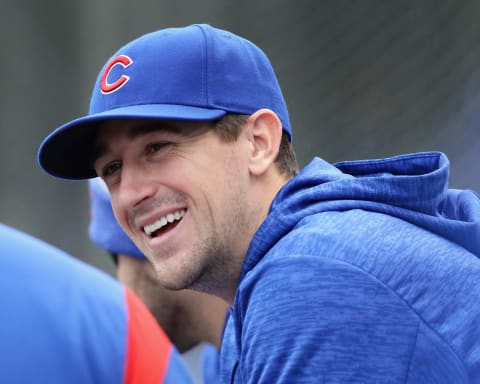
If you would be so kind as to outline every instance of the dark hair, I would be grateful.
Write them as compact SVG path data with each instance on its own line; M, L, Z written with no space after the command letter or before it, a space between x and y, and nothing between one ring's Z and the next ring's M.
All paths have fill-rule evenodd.
M232 142L237 139L241 131L249 116L247 115L235 114L229 113L217 121L214 127L215 134L224 142ZM293 147L287 134L283 130L279 151L275 163L282 174L290 178L296 175L299 171L299 167Z
M111 257L112 260L116 268L117 266L118 268L118 253L110 252L108 252Z

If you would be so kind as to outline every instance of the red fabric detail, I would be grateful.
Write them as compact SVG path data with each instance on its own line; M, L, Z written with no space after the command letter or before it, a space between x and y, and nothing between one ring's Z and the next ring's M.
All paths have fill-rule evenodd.
M163 382L167 371L172 348L172 344L164 332L160 327L152 315L140 300L131 290L126 287L125 294L128 314L126 364L125 369L124 384L159 384Z

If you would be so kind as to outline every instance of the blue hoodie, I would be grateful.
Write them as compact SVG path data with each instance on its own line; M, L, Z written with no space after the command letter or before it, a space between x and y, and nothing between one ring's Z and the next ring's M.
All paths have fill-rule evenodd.
M179 354L143 304L133 293L105 273L74 258L52 246L6 225L0 224L0 251L2 266L0 280L0 382L11 384L44 383L53 384L167 384L194 383Z
M335 167L317 158L282 188L272 203L267 217L254 236L244 261L234 304L230 311L222 345L221 368L223 382L251 383L480 383L480 212L480 198L473 191L448 190L449 161L443 153L429 152L399 156L394 158L336 163Z

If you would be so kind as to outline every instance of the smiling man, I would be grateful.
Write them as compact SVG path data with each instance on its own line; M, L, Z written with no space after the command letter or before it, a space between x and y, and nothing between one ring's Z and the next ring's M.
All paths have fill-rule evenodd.
M171 28L144 35L121 48L103 67L94 86L89 114L59 127L43 141L39 153L39 163L49 174L68 179L103 178L110 191L113 209L121 226L150 260L161 283L170 290L187 288L215 294L231 305L221 347L221 372L224 383L316 383L320 382L463 383L480 381L480 286L480 200L475 192L448 189L449 161L441 151L410 154L384 159L342 162L332 165L317 157L299 172L291 142L292 132L286 104L269 60L255 44L234 34L205 25L194 25L181 28Z
M167 288L174 289L190 288L218 295L233 304L236 278L239 273L243 256L248 246L248 236L237 236L241 233L252 235L260 222L249 222L248 193L239 181L243 159L237 146L232 143L226 146L214 132L212 123L149 121L133 119L113 120L103 123L96 141L98 149L94 161L96 172L103 178L109 189L117 218L128 234L152 261L159 279ZM207 183L213 171L218 179L217 183ZM248 178L248 173L244 171L244 178ZM143 178L149 182L138 182Z

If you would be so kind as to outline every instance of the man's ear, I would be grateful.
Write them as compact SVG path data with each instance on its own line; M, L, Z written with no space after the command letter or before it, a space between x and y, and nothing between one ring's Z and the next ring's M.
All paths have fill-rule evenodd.
M249 169L252 174L257 176L267 171L277 158L280 146L282 134L282 123L276 114L272 111L268 109L260 109L253 114L247 119L250 126L249 139L251 143L250 162Z

